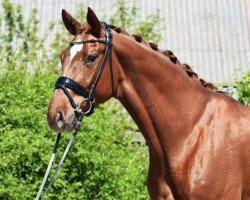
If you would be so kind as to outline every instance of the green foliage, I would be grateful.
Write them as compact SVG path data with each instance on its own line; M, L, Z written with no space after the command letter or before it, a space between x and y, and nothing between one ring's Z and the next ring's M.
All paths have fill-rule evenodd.
M22 10L21 6L12 4L9 0L3 0L1 5L3 10L4 11L0 21L4 21L4 31L0 34L1 50L0 48L1 58L1 62L5 61L9 62L9 61L13 60L13 56L19 58L25 55L25 59L41 56L44 52L43 47L43 43L44 39L38 37L38 21L36 16L37 12L37 9L32 9L29 17L27 21L24 21Z
M134 132L135 128L126 114L120 111L120 105L115 102L110 102L99 107L91 117L83 119L84 125L81 129L73 148L48 196L51 199L92 199L146 199L147 195L145 185L147 166L147 158L146 147L133 143L131 138L123 134L128 131ZM40 69L26 77L26 70L13 70L0 77L1 92L0 97L0 119L1 123L0 134L0 152L1 156L0 161L0 199L33 199L40 184L55 140L55 135L51 133L46 122L46 112L50 97L53 91L54 81L59 74L50 69L41 74ZM69 138L69 134L65 134L61 148L66 145Z
M72 36L67 35L66 29L57 22L51 23L50 32L57 26L61 27L54 36L54 40L45 49L44 44L49 33L42 38L38 36L39 23L36 9L32 9L28 19L24 20L21 6L12 4L9 0L1 0L2 12L0 19L0 24L3 24L5 30L0 35L1 46L0 51L0 58L1 62L0 69L0 149L0 199L33 199L42 180L55 140L55 135L49 130L46 120L46 112L54 86L54 82L59 75L58 69L59 63L59 53L68 46L68 41ZM147 148L145 144L134 144L132 134L137 130L136 126L119 103L115 99L99 107L91 117L84 119L84 123L69 156L66 161L48 195L48 199L148 199L145 180L146 181L148 162ZM134 18L139 16L139 10L134 6L131 10L126 7L125 1L119 0L114 6L118 11L111 21L129 30L137 30L147 38L156 41L160 39L156 28L158 20L157 16L149 17L149 22L140 22L136 24ZM65 133L58 156L69 139L69 134ZM85 11L81 9L78 12L79 20L84 19Z
M135 26L136 23L134 19L135 19L138 14L138 10L135 3L137 2L133 1L133 4L131 8L126 5L126 0L119 0L114 3L115 13L113 17L109 20L110 23L114 25L119 25L122 29L126 29L126 28Z
M239 96L239 100L243 103L248 106L250 106L250 72L247 72L244 76L242 80L238 82L237 82L236 86L237 90L237 95Z
M121 28L141 35L147 40L155 42L159 42L162 38L159 32L162 28L159 27L159 24L162 20L158 14L160 12L156 12L156 14L154 14L147 16L148 21L138 21L135 19L139 19L141 10L136 6L136 1L134 0L132 6L133 7L128 7L126 3L126 0L119 0L115 2L114 7L115 12L114 16L109 19L109 22L114 25L120 26Z
M141 35L147 39L147 40L152 41L159 42L162 38L160 34L159 33L159 27L157 32L156 33L158 23L161 21L159 16L157 15L149 15L148 18L149 20L147 21L138 23L135 29L135 31L136 33Z

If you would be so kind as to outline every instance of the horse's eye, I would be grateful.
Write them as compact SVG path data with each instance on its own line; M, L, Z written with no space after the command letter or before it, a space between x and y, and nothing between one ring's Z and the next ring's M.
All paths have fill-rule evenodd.
M92 63L97 59L98 55L99 54L89 54L87 57L86 62L88 63Z

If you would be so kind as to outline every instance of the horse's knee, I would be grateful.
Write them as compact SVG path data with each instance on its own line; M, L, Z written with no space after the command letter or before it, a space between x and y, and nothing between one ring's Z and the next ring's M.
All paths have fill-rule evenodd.
M147 180L147 187L150 195L150 199L153 200L171 200L175 199L173 197L170 189L166 183L164 179L165 178L157 177L151 177L149 176Z

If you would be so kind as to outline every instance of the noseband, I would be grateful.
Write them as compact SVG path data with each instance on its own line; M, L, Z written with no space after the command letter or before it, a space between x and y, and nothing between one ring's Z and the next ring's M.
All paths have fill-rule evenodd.
M98 42L106 45L105 50L105 52L98 71L95 79L93 83L90 87L90 89L85 88L75 81L67 77L62 76L58 78L55 84L55 89L59 88L62 89L65 94L69 100L70 104L74 108L76 117L78 118L80 112L87 116L91 115L93 113L94 109L94 104L95 102L93 94L95 89L97 86L103 72L104 67L108 57L110 58L110 70L111 74L112 90L112 95L114 94L113 77L112 58L111 54L112 50L112 35L110 27L107 23L103 22L101 22L105 29L106 37L106 39L101 38L97 39L87 39L79 41L69 41L70 45L77 45L81 44ZM80 105L75 102L72 96L69 92L68 89L70 89L76 93L84 98L83 100L87 102L89 106L88 110L85 112L81 111Z

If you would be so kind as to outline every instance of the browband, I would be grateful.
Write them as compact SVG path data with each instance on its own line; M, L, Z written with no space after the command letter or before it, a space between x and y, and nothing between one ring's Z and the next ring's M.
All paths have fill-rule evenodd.
M97 42L105 44L107 44L107 40L106 40L102 38L96 39L92 38L94 39L86 39L78 41L69 41L69 44L73 46L73 45L77 45L87 43L92 43Z

